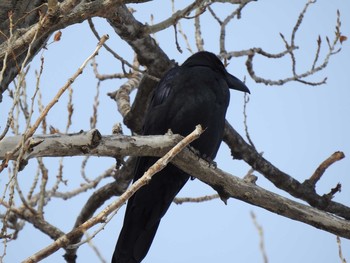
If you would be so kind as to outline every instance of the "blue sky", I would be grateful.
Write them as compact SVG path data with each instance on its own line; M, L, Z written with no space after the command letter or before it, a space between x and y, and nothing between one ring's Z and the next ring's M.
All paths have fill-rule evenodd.
M263 151L265 157L276 166L302 182L309 177L321 162L337 150L344 151L346 156L350 154L349 126L350 100L350 59L349 41L345 41L340 53L332 57L327 68L309 79L315 81L328 77L327 84L320 86L307 86L297 82L291 82L283 86L267 86L255 83L248 75L245 65L245 58L231 59L228 71L241 79L247 78L246 82L251 91L250 101L247 108L250 135L259 151ZM161 224L145 263L165 262L169 263L196 262L263 262L259 247L259 237L249 213L253 211L264 230L266 252L270 262L340 262L335 236L302 223L290 220L237 200L229 199L227 207L219 200L198 204L172 205ZM278 33L283 33L288 39L298 16L306 1L270 1L252 2L243 12L241 20L233 22L228 29L227 49L235 51L252 47L261 47L269 52L279 52L285 47ZM63 30L62 40L49 46L44 52L45 66L41 84L44 102L48 103L52 97L94 49L97 42L85 22ZM333 39L337 8L341 13L342 26L341 33L350 37L349 1L340 0L330 1L319 1L311 6L296 37L296 44L300 46L296 54L298 73L302 72L312 66L318 35L324 40L320 60L324 57L326 50L326 36ZM73 86L74 114L70 133L88 129L97 82L94 78L91 67L87 67ZM5 262L19 262L52 242L52 241L27 224L15 242L8 244ZM329 168L317 186L318 194L326 193L338 183L342 182L342 191L333 199L350 206L350 162L348 157ZM70 231L75 218L91 192L87 192L73 201L67 202L55 199L45 210L45 218L65 231ZM110 80L101 82L99 115L97 127L103 134L110 134L114 123L122 121L116 109L116 104L105 94L118 88L124 81ZM113 219L93 241L108 262L111 256L121 226L124 208ZM273 79L290 75L290 59L279 60L256 59L255 67L257 74ZM139 20L147 23L152 12L156 23L168 16L171 10L170 1L154 1L149 4L132 6L139 11L134 14ZM155 35L161 46L170 58L182 63L190 54L180 36L179 40L184 53L180 54L175 47L173 28ZM243 94L231 90L231 100L226 119L244 136L243 115ZM132 62L132 49L118 37L107 23L100 19L95 19L96 27L101 35L106 33L110 35L109 45L122 56ZM223 144L216 160L220 168L242 178L249 168L244 162L231 159L227 146ZM209 14L204 14L202 18L205 49L218 54L218 25ZM62 187L61 191L67 191L79 185L83 180L80 176L81 157L65 158L64 177L69 183L67 187ZM66 124L66 108L67 96L64 96L48 115L48 123L63 131ZM195 179L188 183L178 195L195 197L214 193L213 189ZM112 58L105 50L101 50L97 60L101 74L120 72L120 63ZM103 158L93 158L88 162L87 177L94 178L113 164L114 160ZM28 187L36 171L36 163L32 160L24 171L19 174L23 188ZM78 250L78 262L99 262L95 254L87 244ZM35 85L34 71L40 68L40 60L38 55L32 62L27 84L29 92L33 92ZM57 174L58 159L44 159L45 164L50 167L49 182L52 186ZM289 195L277 189L261 175L256 174L259 178L257 184L285 196ZM214 9L222 15L229 14L233 9L231 5L217 4ZM344 257L350 261L350 241L342 239ZM60 251L42 262L61 262L64 251ZM10 99L4 93L4 99L0 106L0 112L5 113L10 106ZM193 31L192 21L183 21L182 28L190 36ZM0 179L1 187L6 183L6 179ZM0 123L2 128L5 118L1 118Z

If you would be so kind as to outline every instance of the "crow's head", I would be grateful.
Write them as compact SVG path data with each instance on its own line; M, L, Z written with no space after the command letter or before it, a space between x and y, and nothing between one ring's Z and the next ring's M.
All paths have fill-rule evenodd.
M214 54L210 52L205 51L201 51L196 53L187 59L181 66L188 67L202 66L211 68L213 71L218 72L224 76L229 87L229 88L244 92L250 93L250 92L246 85L240 80L226 71L225 67L218 57Z

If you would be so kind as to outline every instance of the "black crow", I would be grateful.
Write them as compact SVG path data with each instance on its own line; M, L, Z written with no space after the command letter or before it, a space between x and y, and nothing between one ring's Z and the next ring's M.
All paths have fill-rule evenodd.
M216 155L222 140L225 122L225 117L230 97L229 88L250 93L245 84L235 77L227 72L224 66L217 56L212 53L203 51L195 54L188 58L182 65L170 69L160 81L154 92L151 102L145 117L143 131L143 135L158 135L165 134L170 128L173 133L185 136L194 130L195 126L199 124L206 130L201 136L191 144L202 156L212 161ZM167 167L153 177L148 185L142 187L128 200L123 226L112 259L112 263L134 263L141 262L148 252L155 235L161 219L164 215L177 194L187 181L190 176L170 163ZM134 171L134 181L140 178L144 173L158 158L150 157L139 157Z

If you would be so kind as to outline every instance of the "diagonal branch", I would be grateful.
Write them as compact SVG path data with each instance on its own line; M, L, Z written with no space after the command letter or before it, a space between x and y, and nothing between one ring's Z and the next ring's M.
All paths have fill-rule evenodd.
M238 134L230 124L227 121L226 124L223 141L230 147L233 158L242 159L247 163L255 170L261 173L277 187L287 192L297 198L306 201L312 206L339 216L344 218L350 221L350 208L337 202L332 201L326 196L321 196L316 193L314 188L310 187L308 183L301 183L289 175L280 170L259 154L252 146L245 142L243 138Z
M157 32L161 31L171 26L176 25L179 20L186 17L187 16L194 10L207 1L205 0L197 0L192 3L183 9L179 10L172 14L172 16L163 21L159 23L154 25L148 26L145 29L145 33L148 34L153 34Z
M203 131L200 125L198 125L195 130L181 141L166 154L147 170L144 175L131 186L120 198L109 205L99 213L99 214L85 222L70 232L62 236L56 240L50 245L31 256L22 262L25 263L32 263L37 262L45 258L53 253L59 249L66 246L70 244L71 240L77 235L83 234L86 230L99 223L105 221L105 218L121 206L140 188L151 180L152 176L161 170L179 153L188 145L194 140L198 138Z

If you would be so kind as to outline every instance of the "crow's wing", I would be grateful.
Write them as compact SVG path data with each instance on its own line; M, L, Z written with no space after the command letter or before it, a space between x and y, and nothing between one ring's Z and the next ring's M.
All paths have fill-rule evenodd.
M166 118L167 110L162 107L164 103L169 97L173 91L174 87L175 80L180 73L181 69L178 65L168 71L163 77L160 81L155 89L149 106L146 112L142 135L156 135L165 134L168 128L166 126L167 124L165 120ZM156 124L152 119L153 120L157 120Z

